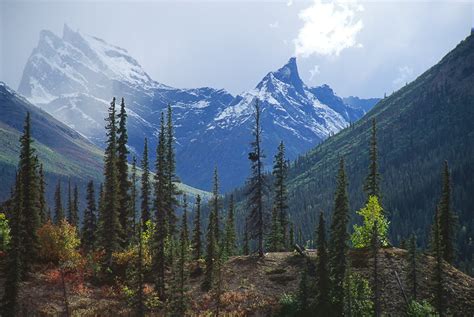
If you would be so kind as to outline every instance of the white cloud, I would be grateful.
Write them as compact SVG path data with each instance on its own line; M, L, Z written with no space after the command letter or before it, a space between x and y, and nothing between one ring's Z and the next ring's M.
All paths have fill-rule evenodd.
M315 75L319 74L320 73L320 69L319 65L315 65L312 70L311 68L309 71L310 72L310 76L309 80L312 81Z
M351 47L361 47L362 43L357 43L356 36L363 28L363 21L357 17L358 12L363 11L363 6L354 1L333 0L333 1L314 0L311 6L303 10L299 13L299 17L304 23L300 29L297 37L294 41L295 47L295 55L305 57L315 54L322 55L339 55L342 50Z
M293 0L288 0L286 4L287 4L288 8L290 6L292 6L293 2Z
M277 21L274 22L269 24L269 27L272 28L278 28L279 26L279 22Z
M398 76L392 81L393 85L399 87L411 80L413 77L414 72L413 68L407 66L403 66L398 68Z

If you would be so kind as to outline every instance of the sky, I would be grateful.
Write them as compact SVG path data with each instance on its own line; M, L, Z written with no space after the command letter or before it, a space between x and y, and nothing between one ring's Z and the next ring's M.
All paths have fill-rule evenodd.
M396 90L414 79L437 62L469 34L473 23L473 3L469 1L407 1L342 1L315 0L307 1L286 0L282 1L112 1L46 1L0 0L0 80L17 89L27 59L38 42L40 30L45 29L61 35L65 23L75 30L101 38L110 43L125 48L143 67L155 81L178 88L210 87L226 89L235 94L254 88L267 73L284 65L290 57L296 56L300 75L305 83L310 86L329 84L339 96L379 97Z

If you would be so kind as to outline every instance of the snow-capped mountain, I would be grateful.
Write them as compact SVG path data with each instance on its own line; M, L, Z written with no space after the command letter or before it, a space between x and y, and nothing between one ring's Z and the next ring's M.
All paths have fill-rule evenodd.
M28 99L97 144L102 145L105 138L104 121L108 105L113 96L125 98L128 110L128 123L130 151L140 157L144 137L148 138L152 147L156 146L156 132L159 127L160 115L167 105L171 104L176 128L177 174L185 183L205 189L210 188L213 167L218 166L223 190L227 190L244 182L248 170L247 154L250 140L254 102L259 99L262 110L262 125L264 133L264 147L269 164L280 139L286 143L289 158L292 159L362 116L367 109L350 105L334 94L329 86L307 87L299 77L295 58L291 58L286 65L274 72L268 73L254 89L235 97L226 91L211 88L181 89L170 87L154 81L133 57L124 49L111 45L100 39L73 31L66 24L61 38L49 31L41 31L39 42L27 62L18 91Z

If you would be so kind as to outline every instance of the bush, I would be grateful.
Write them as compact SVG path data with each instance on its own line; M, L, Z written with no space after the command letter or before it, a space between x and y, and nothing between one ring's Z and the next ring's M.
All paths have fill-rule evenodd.
M382 208L380 205L376 196L370 196L368 201L365 207L356 213L363 217L363 222L364 222L362 226L354 225L354 232L351 237L352 244L356 248L362 248L370 246L374 225L377 221L377 229L379 237L380 242L382 246L388 246L388 240L387 235L389 223L385 217L384 217Z
M297 316L297 314L299 310L299 302L296 296L289 294L284 293L281 297L279 303L281 307L280 311L278 315L279 316L284 317Z
M68 266L76 266L81 257L78 251L78 248L80 244L80 240L77 234L76 227L69 224L66 220L62 220L60 224L56 225L49 222L40 227L37 232L40 249L41 258L45 261Z
M345 302L348 307L346 307L346 311L350 311L350 315L357 317L373 316L374 312L374 304L372 298L372 292L368 281L359 274L355 273L350 273L346 278L345 282L346 296Z
M4 213L0 213L0 251L5 252L6 252L9 243L11 238L10 233L10 229L8 221Z
M407 314L409 317L434 317L439 316L436 312L435 308L429 303L425 300L421 301L423 302L418 302L414 300L412 300L409 305L408 307Z

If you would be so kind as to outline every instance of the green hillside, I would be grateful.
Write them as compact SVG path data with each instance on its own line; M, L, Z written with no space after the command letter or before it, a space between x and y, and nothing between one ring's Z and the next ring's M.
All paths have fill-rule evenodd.
M0 175L3 180L0 184L0 202L8 198L10 194L10 188L14 181L19 152L19 139L22 133L24 120L28 110L31 114L32 128L32 135L34 139L34 146L37 151L40 162L43 163L46 174L48 200L52 202L54 188L59 178L64 182L63 190L65 187L67 178L71 176L71 181L78 184L80 191L84 197L86 184L91 178L97 184L102 181L102 174L103 152L78 133L60 122L45 112L31 104L0 81ZM208 192L199 190L179 182L178 187L192 197L200 193L205 199L209 196Z
M289 202L292 221L301 228L306 237L311 237L315 227L315 216L321 209L330 215L332 211L336 169L340 156L345 158L349 182L350 206L354 212L361 207L364 200L363 183L368 170L368 150L371 122L373 118L377 121L377 128L380 173L382 177L382 202L391 219L391 242L397 244L413 232L417 233L420 243L425 244L441 189L441 174L443 161L448 160L452 175L454 207L459 217L459 238L458 249L462 267L467 270L474 253L474 114L474 37L469 36L439 62L410 84L382 100L362 119L324 142L296 161L289 171Z

